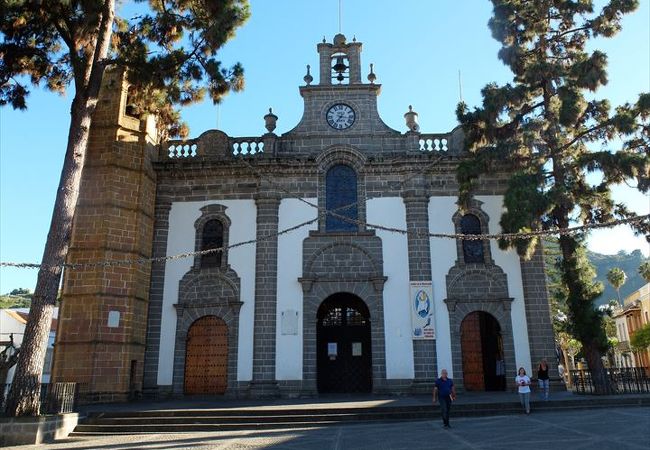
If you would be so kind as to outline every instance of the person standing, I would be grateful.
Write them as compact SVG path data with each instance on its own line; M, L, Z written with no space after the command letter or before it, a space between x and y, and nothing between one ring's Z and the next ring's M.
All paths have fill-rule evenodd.
M538 383L540 396L546 401L550 400L549 399L550 381L548 372L549 372L547 361L544 359L542 359L538 367L537 374Z
M521 404L524 409L526 414L530 414L530 386L531 382L530 378L526 374L524 367L520 367L518 371L518 375L516 376L515 381L518 387L518 391L520 399Z
M449 419L449 415L452 401L456 400L456 393L454 384L452 379L448 378L448 373L446 369L441 370L440 378L438 378L434 381L433 400L434 406L439 400L440 404L443 423L444 428L450 428Z

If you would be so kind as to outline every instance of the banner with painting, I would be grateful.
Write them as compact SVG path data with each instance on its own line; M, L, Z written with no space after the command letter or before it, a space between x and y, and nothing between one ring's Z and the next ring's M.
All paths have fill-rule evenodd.
M434 325L433 292L431 281L413 282L410 283L410 293L409 302L411 311L412 323L412 335L413 339L435 339Z

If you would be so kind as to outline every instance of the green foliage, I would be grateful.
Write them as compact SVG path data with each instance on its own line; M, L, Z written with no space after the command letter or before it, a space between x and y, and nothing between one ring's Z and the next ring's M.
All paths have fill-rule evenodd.
M26 308L30 307L31 303L31 299L19 296L6 295L2 295L0 298L0 309L15 308Z
M588 258L596 270L596 278L604 284L605 289L602 295L595 300L596 305L602 305L607 303L611 298L617 298L616 290L610 285L607 279L607 274L611 268L617 267L623 270L628 277L625 283L620 289L620 295L622 299L626 298L630 294L644 285L645 281L638 271L640 266L645 259L640 250L636 250L629 253L622 251L612 255L605 255L589 251L587 253Z
M650 282L650 260L645 261L639 265L638 272L641 276L646 282Z
M0 309L13 308L26 308L30 307L31 303L31 299L33 294L29 289L21 288L16 288L18 289L13 289L10 293L0 296Z
M132 91L130 100L136 104L139 112L157 114L164 133L170 135L181 135L187 133L187 127L181 123L175 105L185 105L201 100L206 94L217 103L226 92L243 89L243 69L240 64L225 68L216 57L217 51L249 17L248 0L222 0L218 1L184 0L178 1L138 0L149 6L133 17L113 17L108 60L101 62L104 69L110 65L128 69L128 77L135 87ZM20 0L0 0L0 28L3 38L0 49L0 104L11 104L15 109L27 108L28 84L41 85L52 91L63 93L72 82L77 92L83 92L91 82L90 76L102 19L107 16L107 8L115 9L117 0L48 2Z
M610 284L614 289L618 290L622 287L625 282L627 277L625 273L621 268L616 267L609 270L607 274L607 279Z
M467 205L479 176L491 169L508 172L510 176L504 202L506 210L501 219L503 232L511 233L569 227L571 223L596 224L633 216L624 204L616 203L611 199L611 185L634 179L639 190L646 192L650 187L650 94L641 94L635 103L623 104L612 111L608 101L595 98L592 93L607 83L607 56L589 45L592 37L613 37L620 29L622 16L633 11L639 6L637 0L611 0L597 13L591 0L572 2L552 0L492 0L494 12L489 24L493 37L501 43L499 57L513 72L513 82L505 85L488 84L482 91L482 105L471 110L462 102L457 109L457 116L464 129L467 149L471 157L464 161L457 174L461 205ZM586 257L583 236L561 236L557 244L561 254L558 262L567 310L569 332L582 342L590 367L600 371L602 364L597 354L608 348L600 312L594 308L594 301L603 291L602 285L593 281L595 274ZM529 257L537 243L536 239L500 243L505 247L515 247L520 255ZM636 231L650 237L650 221L633 224ZM591 171L601 173L600 181L592 185L586 178Z
M617 267L616 267L609 270L607 274L607 279L610 285L616 290L619 303L622 305L623 303L620 296L620 289L626 281L626 275L624 271Z
M650 348L650 322L636 331L633 335L630 340L631 347L636 351L642 351Z

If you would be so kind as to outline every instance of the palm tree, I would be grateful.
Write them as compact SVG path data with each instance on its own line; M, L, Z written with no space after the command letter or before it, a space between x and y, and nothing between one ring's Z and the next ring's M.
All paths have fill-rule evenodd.
M639 266L638 271L640 275L644 278L646 282L650 282L650 260L646 260Z
M610 285L616 290L619 303L623 306L620 296L620 289L626 281L627 277L625 273L622 269L616 267L609 270L607 274L607 279Z

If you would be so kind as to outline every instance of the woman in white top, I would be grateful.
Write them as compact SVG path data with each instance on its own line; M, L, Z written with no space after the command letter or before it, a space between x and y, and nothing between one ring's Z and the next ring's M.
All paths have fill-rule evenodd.
M518 391L521 403L525 410L525 414L530 414L530 393L531 391L530 386L531 382L530 378L526 374L524 367L520 367L518 371L518 376L514 379L518 387Z

